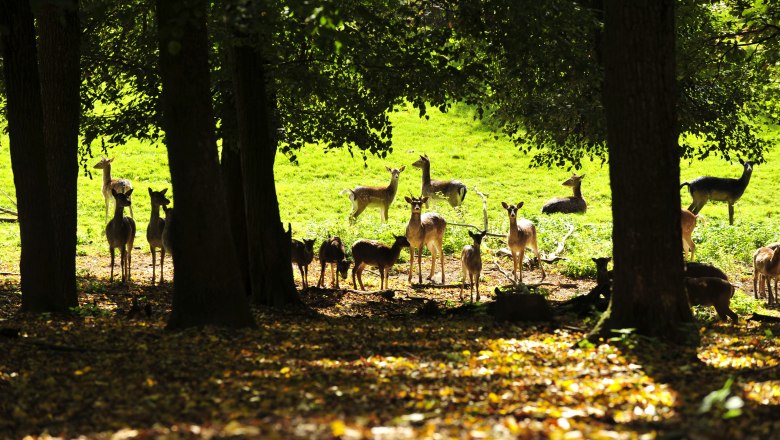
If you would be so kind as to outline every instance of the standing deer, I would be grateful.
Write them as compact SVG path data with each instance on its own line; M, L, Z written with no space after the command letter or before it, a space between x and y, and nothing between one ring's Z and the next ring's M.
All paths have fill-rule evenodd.
M581 193L581 182L585 175L578 176L572 172L572 176L562 183L562 185L572 187L573 195L566 197L556 197L546 202L542 208L542 213L548 214L555 213L586 213L587 205Z
M112 195L115 199L115 212L113 217L108 223L105 230L110 247L111 261L111 274L110 278L113 282L113 276L115 257L115 248L120 248L120 264L122 271L122 283L130 282L131 254L136 230L136 226L133 219L123 215L123 208L131 205L130 197L132 193L132 188L126 193L118 193L112 189Z
M698 216L687 209L681 209L681 221L682 239L684 260L687 259L687 255L690 250L690 259L693 260L694 258L696 246L692 239L692 233L696 226Z
M478 302L480 300L479 285L482 268L481 251L481 243L488 231L482 231L478 233L467 232L472 239L474 244L464 246L461 255L461 266L463 278L463 283L460 289L460 300L463 301L463 292L467 277L468 277L470 288L470 300L473 304L474 298L474 289L476 285L476 297Z
M437 251L441 258L442 284L445 284L445 276L443 246L443 238L447 223L438 213L430 213L421 214L422 205L426 203L428 199L427 195L419 198L411 197L405 197L406 202L411 205L411 217L406 229L406 237L410 244L410 267L408 280L411 284L413 272L415 249L418 257L418 265L419 283L422 283L421 261L423 245L427 246L431 253L431 270L428 279L432 280L435 273L435 268Z
M534 224L525 218L517 219L517 211L523 206L524 202L520 202L516 205L507 204L506 202L502 202L502 206L507 210L509 217L510 228L508 236L508 245L511 251L513 260L513 275L516 281L518 281L517 272L519 266L520 272L519 282L522 282L522 267L525 249L529 247L533 250L539 262L540 269L542 273L542 280L546 277L538 247L536 229Z
M728 316L734 322L738 322L738 316L729 308L730 300L734 293L734 287L729 282L718 277L697 277L697 278L685 277L685 284L690 305L714 306L720 318L725 321Z
M105 202L105 220L108 219L109 204L112 199L113 201L112 191L116 191L118 193L129 193L133 189L129 180L125 179L112 179L111 174L111 164L115 158L109 159L103 156L94 166L95 169L103 169L102 192ZM133 206L129 204L130 216L134 218L132 207Z
M775 289L774 295L772 290L771 281L780 278L780 252L769 247L761 247L753 254L754 272L753 282L754 288L754 295L758 300L759 294L764 292L763 282L766 282L767 301L770 306L777 301L777 289Z
M466 196L467 188L464 184L456 180L431 180L430 173L430 161L427 155L421 155L419 159L412 164L414 167L421 168L422 172L422 189L421 191L422 197L436 199L446 199L453 208L460 206ZM424 206L428 207L427 200Z
M163 248L167 254L173 258L174 254L172 247L172 238L171 236L173 228L174 209L166 206L161 206L167 217L164 220L164 228L162 232L162 237Z
M291 243L291 261L297 265L301 274L302 284L304 289L308 289L308 268L313 259L313 247L315 240L313 239L303 239L303 242L292 238Z
M399 169L387 167L385 167L391 174L391 178L390 182L387 186L383 187L359 186L354 189L346 189L340 192L340 194L348 194L349 198L352 203L353 209L350 215L350 223L354 224L358 216L368 207L379 207L380 211L380 218L383 223L387 221L389 208L393 201L397 192L398 184L400 173L405 170L405 166L398 168Z
M361 290L365 290L362 280L362 273L366 266L378 267L380 274L380 290L387 289L389 281L389 271L399 258L402 247L409 247L409 242L405 236L394 236L395 240L392 246L388 246L377 241L362 239L355 242L351 248L354 265L352 273L353 286L357 290L356 276Z
M318 256L321 266L321 272L317 286L318 288L324 284L324 275L326 263L330 263L332 287L335 283L335 288L339 290L339 279L335 273L337 270L342 279L346 279L350 263L346 258L344 247L341 238L337 237L331 237L324 241L320 247Z
M156 266L156 249L160 247L160 278L159 283L162 284L164 280L164 272L165 248L163 244L163 231L165 227L165 220L160 217L160 207L166 207L171 201L164 196L168 189L166 188L160 191L154 191L150 188L148 188L151 201L151 217L147 228L146 235L151 250L153 262L153 270L152 285L154 285L156 276L155 270Z
M699 177L689 182L683 182L680 187L687 186L692 197L692 203L687 209L697 215L708 200L720 201L724 201L728 202L729 217L729 224L733 226L734 209L734 205L740 198L744 192L750 180L753 168L751 162L739 160L743 167L743 172L740 179L705 176Z

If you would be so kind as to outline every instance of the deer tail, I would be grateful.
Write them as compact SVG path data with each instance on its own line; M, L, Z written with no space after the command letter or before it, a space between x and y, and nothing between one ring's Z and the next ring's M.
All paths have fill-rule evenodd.
M349 198L352 199L354 198L354 191L350 189L344 189L339 193L340 195L349 194Z
M689 186L690 189L690 183L688 182L683 182L682 184L681 182L680 189L681 189L685 186Z
M467 187L464 185L460 187L459 192L459 196L461 204L464 200L467 192Z

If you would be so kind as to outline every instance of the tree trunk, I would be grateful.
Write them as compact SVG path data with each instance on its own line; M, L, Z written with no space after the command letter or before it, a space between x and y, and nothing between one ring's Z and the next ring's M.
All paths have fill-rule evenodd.
M80 100L80 54L79 50L80 32L77 0L51 1L41 5L37 15L39 36L39 63L43 109L43 129L48 177L48 184L53 220L55 241L52 247L55 251L57 290L63 304L70 308L78 305L76 281L77 191Z
M275 187L273 166L276 152L276 143L271 135L263 62L259 49L248 45L236 45L233 50L235 92L242 171L244 182L244 192L249 252L249 266L253 303L280 307L298 302L299 298L294 283L290 256L291 250L289 233L285 231L281 221Z
M207 0L157 0L157 10L162 88L163 125L166 135L173 190L176 202L171 229L174 269L174 296L168 328L208 325L243 327L254 325L237 266L237 259L233 247L219 166L210 92L206 19Z
M0 25L4 30L0 35L2 46L6 99L6 119L8 123L10 151L16 192L21 244L20 268L22 297L22 310L30 312L66 312L69 306L57 292L55 255L52 244L54 240L50 200L48 196L47 175L43 133L43 118L33 16L27 0L0 1Z
M692 333L680 330L693 320L683 287L679 189L679 153L675 106L675 45L674 0L637 0L629 2L614 0L605 4L605 85L604 98L607 120L613 219L614 273L612 302L592 335L609 336L612 329L634 328L638 333L676 342L691 342Z

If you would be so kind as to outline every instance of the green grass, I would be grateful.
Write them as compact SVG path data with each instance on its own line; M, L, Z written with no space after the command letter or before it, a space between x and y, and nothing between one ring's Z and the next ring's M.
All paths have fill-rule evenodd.
M320 239L330 234L340 235L348 245L358 238L374 238L390 244L393 234L403 234L409 215L408 205L402 200L406 194L420 195L421 172L410 164L423 152L431 158L432 178L460 179L469 189L462 211L458 213L442 201L433 208L451 223L482 225L482 200L474 193L474 187L487 194L490 232L505 233L508 229L508 218L500 202L525 202L519 214L536 222L542 253L552 252L571 224L576 229L566 243L566 261L556 262L555 269L574 277L595 275L591 257L611 255L611 215L608 165L598 162L584 162L583 194L589 205L585 215L541 215L541 207L549 198L570 194L570 189L559 184L571 174L567 170L529 168L530 159L504 138L496 135L474 118L469 107L455 106L448 114L430 113L430 120L420 119L416 110L408 106L391 115L395 125L393 151L384 158L369 157L365 164L358 154L353 158L346 149L325 152L317 145L308 146L298 153L299 165L291 164L283 154L277 154L275 169L282 221L292 225L294 236ZM727 204L709 202L702 211L707 220L694 231L694 240L697 245L697 260L716 264L733 276L744 279L752 273L750 262L753 251L762 244L780 239L776 223L780 214L775 196L780 190L780 183L774 178L780 170L780 151L773 149L766 157L767 163L756 166L751 182L741 200L736 205L735 226L728 225ZM115 157L112 175L130 179L134 186L134 211L138 229L136 244L146 250L145 231L150 209L147 188L160 189L171 186L164 146L134 142L111 149L108 156ZM78 182L78 255L108 255L104 234L104 203L100 192L101 176L98 172L91 178L80 174ZM380 224L378 208L366 210L351 227L348 220L351 204L341 190L361 185L385 185L390 181L385 165L393 167L407 166L400 178L398 194L390 210L390 220L385 224ZM739 177L741 166L712 158L701 162L682 163L682 181L702 175ZM17 224L1 223L0 228L0 261L5 270L17 270L20 249ZM0 149L0 188L10 194L14 193L7 137L3 137ZM470 242L465 228L450 225L445 236L445 251L453 255ZM680 191L683 207L691 200L686 188ZM486 241L487 248L503 247L500 239ZM0 206L9 206L6 198Z

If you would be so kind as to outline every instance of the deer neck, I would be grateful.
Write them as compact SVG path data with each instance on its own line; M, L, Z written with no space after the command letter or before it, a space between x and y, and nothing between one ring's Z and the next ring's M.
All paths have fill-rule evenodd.
M430 169L430 164L426 163L424 163L422 169L422 178L423 186L428 186L431 184Z
M114 221L121 222L124 216L123 217L123 212L124 206L123 206L119 203L115 203L115 212L113 218Z
M396 242L391 248L391 254L393 261L397 260L400 255L401 251L403 247L400 243Z
M510 240L514 238L515 239L519 238L517 223L517 218L516 216L514 217L510 217L510 225L509 238Z
M574 197L578 198L582 198L581 189L581 182L577 182L572 188Z
M391 181L387 188L387 198L390 200L394 199L395 196L397 192L398 184L398 179L396 178L391 177Z
M752 166L750 169L746 168L743 171L743 173L739 179L739 181L743 188L745 188L748 184L752 175Z
M152 203L152 206L150 219L150 223L154 223L158 220L160 219L160 205L156 203Z
M111 165L107 163L103 169L103 186L106 187L110 185L111 179Z

